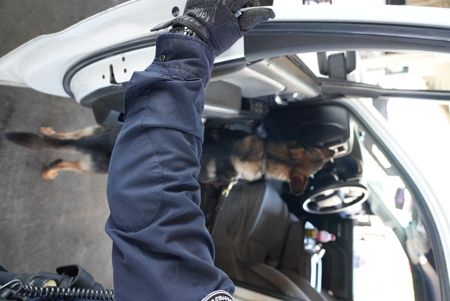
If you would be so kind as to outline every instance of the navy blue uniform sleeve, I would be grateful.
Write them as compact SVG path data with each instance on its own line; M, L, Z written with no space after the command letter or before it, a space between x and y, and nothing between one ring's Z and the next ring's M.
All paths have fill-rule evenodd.
M205 225L204 216L199 206L200 198L200 188L197 179L199 173L203 134L202 114L204 105L205 88L209 80L213 64L213 54L206 44L196 38L174 34L164 34L157 41L155 61L146 71L135 73L128 85L125 95L126 114L124 124L113 151L110 165L107 194L111 213L105 229L113 241L113 261L115 294L118 301L158 300L164 301L179 300L199 301L213 291L221 290L234 294L234 287L227 275L213 265L214 246Z

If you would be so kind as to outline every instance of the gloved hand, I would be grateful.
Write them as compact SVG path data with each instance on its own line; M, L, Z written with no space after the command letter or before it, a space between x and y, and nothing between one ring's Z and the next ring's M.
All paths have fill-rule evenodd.
M183 15L163 24L157 26L151 30L154 31L160 30L171 26L176 27L183 26L187 27L193 31L205 42L213 49L215 56L219 55L228 49L247 32L260 23L275 17L275 13L270 9L262 7L255 7L260 4L258 0L188 0ZM244 11L240 15L240 10L247 7L254 7Z

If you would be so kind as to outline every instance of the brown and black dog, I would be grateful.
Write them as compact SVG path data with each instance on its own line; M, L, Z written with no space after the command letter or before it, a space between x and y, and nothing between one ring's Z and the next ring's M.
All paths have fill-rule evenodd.
M201 163L202 167L199 179L200 183L212 183L225 185L235 178L241 178L248 181L255 181L261 178L274 179L289 182L292 192L298 194L303 193L307 187L309 177L313 175L322 168L329 160L333 158L334 152L326 148L304 147L293 141L275 141L270 139L263 139L258 136L236 131L220 129L207 131L205 135L205 141Z
M52 149L67 153L81 154L80 160L74 161L69 161L61 159L56 160L43 168L41 175L44 180L50 181L55 179L58 175L60 171L70 171L82 174L86 174L107 173L113 148L119 132L121 128L113 127L107 127L94 126L88 127L76 131L63 133L54 131L52 128L46 127L40 128L37 134L33 133L14 132L6 133L5 137L9 140L19 145L33 149Z
M204 184L227 185L234 179L241 178L248 181L255 181L263 177L289 182L292 192L299 194L306 190L308 182L308 178L321 169L333 156L333 152L325 148L304 147L293 141L274 141L270 139L263 139L258 136L239 131L223 129L213 129L206 131L199 181ZM120 129L115 127L108 127L92 126L73 132L63 133L57 132L50 128L41 128L37 134L31 133L5 133L7 139L17 144L34 149L56 149L66 152L76 152L82 155L81 159L77 161L56 160L43 168L42 175L44 180L54 180L60 171L71 171L83 174L102 173L107 173L112 150Z

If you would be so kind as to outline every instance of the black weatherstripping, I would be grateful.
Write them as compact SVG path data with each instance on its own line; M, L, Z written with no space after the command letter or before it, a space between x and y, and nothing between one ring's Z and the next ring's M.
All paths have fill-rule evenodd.
M435 90L413 90L391 89L385 89L379 86L342 80L322 79L321 84L322 95L348 96L352 96L370 98L376 99L381 97L392 98L412 98L445 101L450 101L450 91L442 90L441 91Z
M419 26L350 23L332 22L268 22L257 27L245 37L245 50L246 58L250 61L255 61L269 57L274 57L289 54L323 51L344 50L378 49L389 50L413 50L439 52L450 52L450 29Z
M252 62L262 59L299 53L310 52L338 50L380 49L387 50L412 50L438 52L450 52L450 29L419 26L350 23L332 22L274 22L263 23L244 37L246 60ZM115 55L124 54L131 51L156 46L156 34L145 38L131 41L105 49L92 54L73 65L66 73L63 80L63 85L66 93L73 97L70 86L73 76L82 69L96 62Z

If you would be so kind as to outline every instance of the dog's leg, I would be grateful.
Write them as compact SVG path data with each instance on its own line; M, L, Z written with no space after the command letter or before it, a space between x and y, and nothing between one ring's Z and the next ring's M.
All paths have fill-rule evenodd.
M65 133L61 132L56 132L53 128L49 127L41 127L38 132L42 135L63 140L77 140L84 137L91 136L95 131L98 127L99 126L94 126L90 127L87 127L77 131L69 132Z
M61 159L55 161L43 169L41 174L42 178L46 181L51 181L55 179L58 175L60 171L68 171L75 172L81 174L87 174L91 172L91 166L87 160L84 158L79 161L65 161Z

